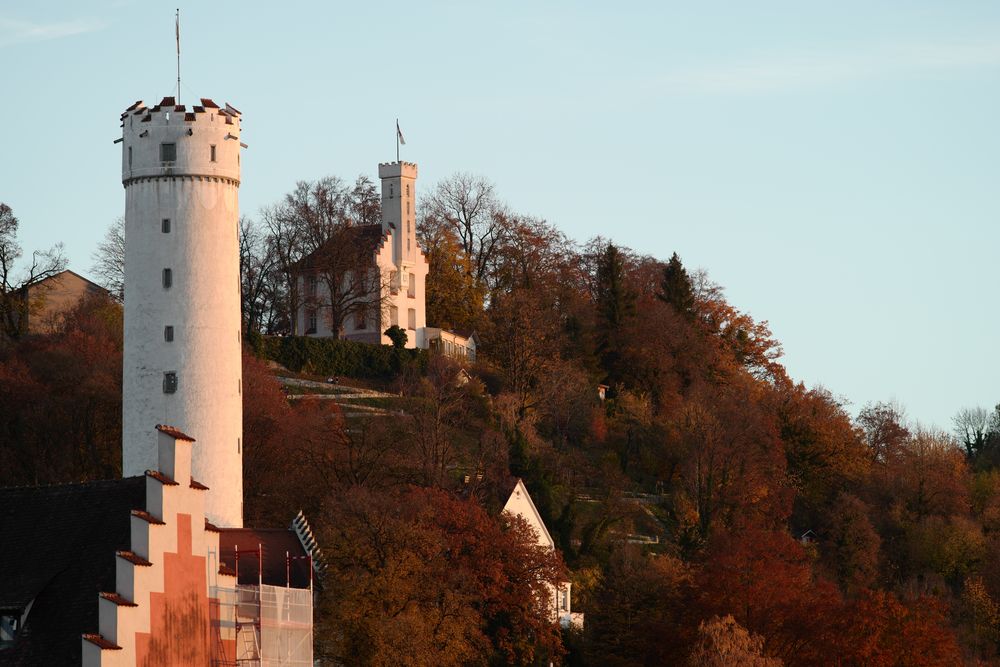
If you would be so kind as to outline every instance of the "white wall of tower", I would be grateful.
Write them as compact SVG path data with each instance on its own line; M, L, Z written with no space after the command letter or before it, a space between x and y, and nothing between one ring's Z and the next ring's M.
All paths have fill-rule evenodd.
M395 323L408 333L407 347L425 348L426 309L425 286L428 264L416 240L416 183L418 168L415 163L405 162L379 163L379 175L381 182L383 229L391 235L391 244L386 244L380 249L376 263L385 272L396 272L396 277L387 299L387 306L382 331ZM390 343L389 339L383 336L382 343Z
M186 112L174 105L132 109L123 116L123 181L126 191L125 342L123 384L123 473L129 477L157 467L155 424L167 423L193 435L199 442L194 451L193 476L210 488L206 498L206 515L214 524L233 527L242 526L242 401L240 292L237 236L240 165L240 122L238 113L205 105ZM177 372L176 393L164 393L164 373ZM165 142L176 145L176 160L163 162L160 148ZM163 269L171 270L171 286L163 286ZM164 340L167 326L173 327L173 341ZM169 220L169 231L164 231L164 220Z

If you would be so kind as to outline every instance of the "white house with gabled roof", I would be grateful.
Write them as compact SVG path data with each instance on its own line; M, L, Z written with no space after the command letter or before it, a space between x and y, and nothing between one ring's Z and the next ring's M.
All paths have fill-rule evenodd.
M543 521L522 480L518 478L514 487L503 508L503 512L523 518L534 531L539 545L552 550L556 548L555 543ZM571 582L564 580L552 593L552 603L555 617L563 628L571 628L582 629L584 620L584 614L571 612Z

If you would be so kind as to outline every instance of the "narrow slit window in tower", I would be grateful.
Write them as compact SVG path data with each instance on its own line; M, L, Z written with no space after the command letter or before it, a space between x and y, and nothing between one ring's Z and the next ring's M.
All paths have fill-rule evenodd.
M415 278L415 274L410 273L408 276L408 294L407 294L409 298L415 298L415 285L416 283Z
M176 161L176 143L160 143L160 158L161 162L172 162Z
M164 338L165 342L172 342L174 339L174 327L171 325L166 325L164 328Z
M172 287L172 270L169 268L164 268L162 272L162 282L164 289Z
M170 233L171 229L171 221L168 217L161 220L161 233Z
M212 162L216 162L216 145L211 145L210 148L210 161Z
M128 148L128 166L130 170L132 167L132 148L130 145Z
M176 393L178 384L177 373L174 371L164 372L163 387L163 393L170 394Z

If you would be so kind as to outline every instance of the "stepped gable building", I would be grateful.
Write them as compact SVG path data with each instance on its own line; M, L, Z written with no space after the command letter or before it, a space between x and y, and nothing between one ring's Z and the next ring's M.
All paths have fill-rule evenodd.
M312 666L313 579L321 553L301 512L286 531L244 528L242 501L242 391L237 230L240 157L239 111L204 98L190 110L168 97L150 109L138 101L122 114L122 179L126 192L126 285L123 396L123 480L0 490L0 665L143 665Z
M395 324L406 331L408 348L431 348L461 359L475 360L476 339L468 332L464 334L427 326L425 286L429 268L427 259L416 239L416 185L418 166L413 162L399 161L379 164L378 172L381 183L382 224L355 226L335 242L350 244L364 256L374 278L365 301L371 306L359 309L335 331L331 314L330 281L324 279L324 257L329 250L321 248L303 258L295 268L300 304L296 313L295 333L314 337L336 337L373 344L392 344L384 331Z

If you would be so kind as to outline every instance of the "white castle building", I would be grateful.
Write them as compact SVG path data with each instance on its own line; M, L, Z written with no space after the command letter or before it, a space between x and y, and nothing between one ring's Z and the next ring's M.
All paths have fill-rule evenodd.
M197 436L202 445L194 451L192 475L213 490L206 502L206 515L216 526L242 527L242 397L240 287L237 231L240 176L240 112L227 104L223 109L207 98L189 110L168 96L151 109L138 102L123 113L122 181L126 192L125 231L126 244L123 397L123 475L132 476L157 467L155 424L166 423Z
M301 297L296 316L295 332L314 337L336 337L373 344L391 344L384 331L394 325L406 331L408 348L437 349L450 356L475 360L476 338L471 332L461 333L426 326L426 280L428 273L428 261L416 238L416 185L418 166L413 162L398 161L378 164L378 172L381 183L381 200L382 220L380 225L364 225L351 229L355 233L341 237L359 245L362 252L370 253L372 271L379 276L379 294L372 293L368 298L372 307L361 310L337 329L330 316L330 296L328 282L322 279L323 270L322 249L303 258L297 265L297 287Z

